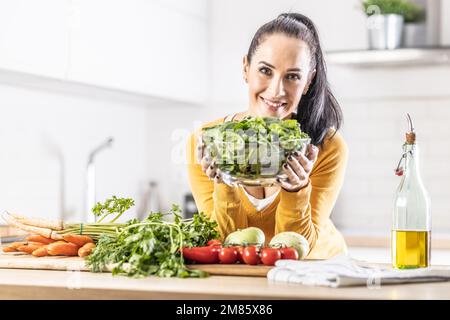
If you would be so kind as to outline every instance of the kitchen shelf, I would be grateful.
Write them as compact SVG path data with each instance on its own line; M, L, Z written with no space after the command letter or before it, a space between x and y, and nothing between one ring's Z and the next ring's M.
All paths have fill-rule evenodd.
M450 65L450 47L438 47L434 48L404 48L392 50L360 50L338 51L331 51L326 53L326 60L329 65L336 65L357 68L391 67L396 67L434 65Z

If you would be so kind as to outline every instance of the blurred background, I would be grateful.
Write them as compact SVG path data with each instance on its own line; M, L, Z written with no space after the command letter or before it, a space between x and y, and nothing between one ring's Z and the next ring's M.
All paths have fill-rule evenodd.
M330 83L344 111L343 135L348 145L350 154L345 183L332 216L333 221L352 243L385 247L390 231L393 200L400 178L393 174L400 157L406 128L405 112L409 112L414 120L421 149L421 173L432 202L433 235L445 242L450 231L449 207L450 105L450 2L442 0L414 1L421 9L421 15L403 17L394 29L382 33L395 32L386 45L367 14L374 8L364 8L360 0L276 0L108 0L0 0L0 208L26 215L74 220L89 219L88 207L95 201L102 201L113 195L136 199L136 206L125 218L141 216L151 209L167 210L174 203L192 212L185 166L185 140L188 134L203 123L247 108L247 89L242 77L242 59L257 28L283 12L298 12L309 16L317 26L326 55Z

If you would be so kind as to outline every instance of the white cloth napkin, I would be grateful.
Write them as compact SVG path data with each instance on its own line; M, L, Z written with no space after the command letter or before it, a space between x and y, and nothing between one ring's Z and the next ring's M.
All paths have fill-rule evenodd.
M382 284L391 284L421 282L450 281L450 266L446 267L433 267L403 270L398 270L391 268L374 266L365 262L356 260L345 254L340 254L328 260L313 261L303 260L298 261L294 260L280 260L276 262L276 266L270 270L267 276L270 281L281 282L296 283L304 285L321 286L326 286L335 288L349 286L366 286L371 287L378 286Z

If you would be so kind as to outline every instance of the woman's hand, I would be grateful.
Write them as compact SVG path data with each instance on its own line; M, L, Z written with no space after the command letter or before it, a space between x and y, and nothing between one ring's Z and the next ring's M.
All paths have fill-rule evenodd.
M318 151L319 149L315 146L310 144L307 149L306 156L300 153L296 152L292 155L288 156L287 162L283 166L283 171L287 176L287 180L281 180L279 177L277 180L281 187L286 190L292 192L297 192L308 184L309 180L309 176L311 172L318 155Z
M211 157L208 155L206 155L202 158L201 163L201 167L203 172L212 180L216 183L222 183L221 175L220 174L220 170L218 169L214 160L211 160Z
M220 176L220 171L217 167L215 161L211 159L213 158L207 153L209 152L205 152L205 146L200 136L197 143L197 158L200 163L203 172L208 176L210 180L212 180L216 183L222 183L221 174Z

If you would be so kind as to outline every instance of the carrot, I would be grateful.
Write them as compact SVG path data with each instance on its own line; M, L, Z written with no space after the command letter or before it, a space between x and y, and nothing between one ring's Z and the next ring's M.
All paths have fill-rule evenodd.
M43 244L39 245L31 244L27 244L29 245L24 245L17 248L18 251L30 254L35 250L38 249L43 246Z
M35 242L47 244L54 242L55 242L55 240L43 237L44 236L38 235L31 235L27 237L26 236L26 240L31 242Z
M30 241L26 244L28 245L41 246L46 245L45 243L39 242L34 242Z
M45 228L55 230L63 230L63 224L62 220L48 220L40 218L30 218L20 215L11 213L10 215L16 220L22 224L36 227Z
M92 243L94 242L92 238L86 235L78 235L72 234L68 234L63 236L64 240L68 242L73 243L79 246L80 247L84 246L87 243Z
M85 245L78 250L78 256L83 257L90 255L93 250L95 249L96 245L93 243L86 243Z
M7 253L10 252L16 252L18 251L14 248L10 246L6 247L3 247L3 252Z
M17 248L23 245L25 245L29 242L23 241L19 241L21 242L14 242L9 245L9 247L13 248L17 250Z
M47 246L47 248L48 254L53 256L55 255L76 256L78 255L78 252L79 246L73 243L52 243Z
M4 212L2 216L5 221L10 225L11 225L20 229L31 233L40 235L44 237L49 238L56 240L62 239L62 236L58 234L58 233L51 229L32 226L23 224L23 223L17 221L10 215L6 212Z
M36 257L40 257L47 256L48 254L47 246L45 245L37 249L32 252L32 255Z

